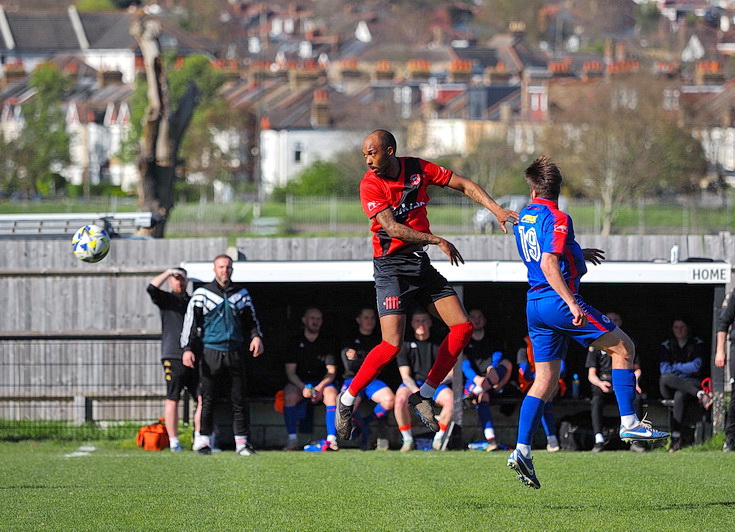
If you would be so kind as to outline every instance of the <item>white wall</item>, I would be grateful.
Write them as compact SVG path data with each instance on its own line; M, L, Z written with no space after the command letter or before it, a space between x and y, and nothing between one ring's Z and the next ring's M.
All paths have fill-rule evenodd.
M275 187L284 185L306 168L318 160L330 160L336 153L352 150L360 150L364 133L328 130L269 130L261 131L261 174L264 187L266 193L271 193ZM300 151L300 160L296 161L296 151Z

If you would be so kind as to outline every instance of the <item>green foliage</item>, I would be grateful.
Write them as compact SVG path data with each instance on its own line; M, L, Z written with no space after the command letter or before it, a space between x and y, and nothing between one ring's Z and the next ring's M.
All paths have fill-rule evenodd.
M76 6L79 12L111 11L117 10L117 7L112 0L78 0Z
M686 449L672 455L659 450L643 454L615 450L594 455L587 452L535 453L535 466L543 486L539 491L524 487L506 466L507 454L465 451L399 453L395 451L382 453L351 450L329 453L264 451L248 459L227 451L206 458L193 453L147 452L133 446L131 438L126 444L94 441L88 455L74 456L80 449L79 443L36 442L0 443L0 488L4 496L0 517L6 530L189 530L203 525L218 530L373 530L414 531L417 527L435 530L502 530L555 531L560 530L607 531L648 529L677 530L730 530L732 521L732 479L735 475L735 462L720 451ZM334 487L329 497L320 497L305 485L318 479ZM483 472L474 482L467 481L471 472Z
M298 176L282 187L277 188L273 193L274 200L283 201L288 195L297 196L319 196L324 197L334 195L340 196L354 194L356 190L354 182L351 187L342 180L336 164L332 162L320 161L316 162L301 172Z
M120 185L114 185L110 183L102 182L104 183L90 184L89 187L90 196L95 197L111 197L113 196L121 198L128 197L129 195L121 189ZM67 184L65 188L65 193L67 197L73 199L78 198L82 198L84 194L84 185L77 185Z
M282 201L288 196L347 197L356 197L359 193L359 183L366 170L365 164L360 151L356 149L338 154L329 161L317 161L303 171L286 185L273 191L273 200Z
M33 97L22 108L25 123L19 137L8 143L4 141L0 154L3 171L1 187L4 192L17 192L27 196L54 194L63 183L53 168L70 162L69 143L70 139L66 127L62 106L63 95L69 86L69 79L50 63L45 63L38 66L30 76L29 86L34 92Z

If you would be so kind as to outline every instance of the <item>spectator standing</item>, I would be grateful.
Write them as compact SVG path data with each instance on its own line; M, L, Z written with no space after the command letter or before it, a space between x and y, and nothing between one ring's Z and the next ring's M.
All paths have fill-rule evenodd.
M478 412L478 416L487 444L486 451L493 451L498 449L490 408L492 398L502 393L504 387L510 379L512 372L512 363L503 357L503 345L499 338L494 337L486 330L487 324L487 319L482 309L471 309L468 314L473 327L473 331L470 341L463 351L464 359L461 366L465 379L464 393L471 400Z
M376 450L389 450L389 440L384 437L386 414L394 408L395 395L389 386L380 379L374 379L355 401L353 421L360 430L363 449L367 449L371 432L369 426L376 419L378 423L378 436L376 444ZM377 329L377 315L375 309L371 307L362 307L355 318L358 328L357 332L346 340L341 351L342 364L344 369L342 391L346 390L362 364L369 351L380 343L380 335ZM357 408L361 399L371 399L375 404L372 413L364 418L358 414Z
M396 392L395 405L395 417L403 442L400 450L404 452L415 449L409 405L409 399L411 395L417 392L426 380L438 355L439 346L431 340L431 328L433 323L430 315L426 311L420 310L413 313L411 319L411 327L413 331L413 339L403 343L397 358L399 371L403 381ZM453 392L447 384L451 379L451 371L438 386L431 399L441 408L438 418L439 429L433 438L432 449L441 450L443 439L452 416L453 402Z
M215 280L196 289L188 305L181 337L184 365L194 368L195 357L192 347L197 341L201 341L203 349L200 365L200 390L202 398L201 428L199 437L195 444L200 454L212 453L211 438L213 427L215 397L219 387L225 383L232 407L233 424L236 452L243 457L256 454L248 439L249 433L249 407L246 397L246 350L256 357L261 355L264 349L261 329L250 294L245 288L237 288L232 282L233 263L230 257L223 254L214 258Z
M432 400L438 387L452 368L471 337L472 326L456 293L447 280L432 267L423 246L436 245L448 257L452 265L463 263L461 255L452 243L431 233L426 207L429 201L428 187L432 185L451 188L463 193L492 212L497 218L501 229L506 232L504 222L518 213L502 208L476 183L438 165L414 157L396 157L396 138L387 130L375 130L364 139L362 150L368 170L360 182L360 198L364 212L372 220L374 267L378 313L380 318L382 342L370 352L347 390L340 394L336 421L339 434L344 439L351 438L353 410L356 397L379 375L383 367L396 357L404 338L407 311L414 300L442 319L449 329L449 333L440 346L436 360L423 385L410 397L409 402L423 423L434 432L439 430L436 407Z
M314 404L323 403L326 409L325 420L328 442L323 450L339 451L335 427L335 409L337 392L334 383L336 376L336 349L333 341L322 333L323 315L320 309L312 307L306 309L301 319L303 329L291 338L286 348L285 359L285 373L288 381L284 390L284 418L289 441L284 449L290 451L299 449L298 436L298 420L305 414L307 402Z
M198 376L196 368L187 367L182 363L183 350L180 344L180 338L186 311L190 298L186 290L188 281L186 271L182 268L173 268L165 271L153 278L147 288L147 292L160 311L162 329L161 348L161 357L166 383L166 398L164 410L164 418L171 451L176 452L184 451L178 436L179 413L178 406L182 391L186 389L197 402L197 406L194 417L195 434L198 434L201 411L201 400L198 393ZM170 291L161 290L163 282L169 283Z
M705 354L705 344L699 337L692 336L689 325L683 318L676 318L671 325L671 336L662 342L660 348L660 372L659 385L661 396L665 399L674 399L670 452L675 452L681 449L681 433L686 412L687 403L692 400L697 400L703 408L708 409L712 403L712 395L704 391L701 387Z
M735 319L735 289L727 294L722 304L717 323L717 341L715 355L715 365L720 368L724 368L726 363L726 348L728 333L730 333L730 355L729 359L730 381L732 387L735 380L735 330L732 326ZM723 451L728 452L735 451L735 389L731 389L731 398L726 417L725 434L726 438L723 447Z
M585 365L588 370L588 379L592 388L591 411L592 426L595 434L595 442L591 452L596 453L602 452L609 442L605 438L603 432L603 410L606 403L614 402L615 397L612 382L612 359L606 352L594 347L589 347ZM637 352L633 361L633 366L636 382L635 411L640 414L640 396L641 392L640 383L641 370ZM609 311L606 315L617 327L622 327L623 321L619 313ZM637 442L632 442L630 449L637 452L645 451L643 445Z

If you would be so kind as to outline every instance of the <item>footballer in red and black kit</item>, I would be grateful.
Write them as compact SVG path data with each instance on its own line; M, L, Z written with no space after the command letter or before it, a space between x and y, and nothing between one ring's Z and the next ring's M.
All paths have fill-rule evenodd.
M440 317L449 328L449 333L439 347L437 358L420 390L410 396L409 402L423 423L437 433L436 406L432 399L437 388L452 368L469 339L473 329L466 312L449 282L431 265L424 246L435 245L449 258L450 264L458 266L465 262L454 244L431 233L426 207L429 202L428 187L432 185L451 188L463 193L492 212L497 218L502 230L507 233L504 223L512 218L517 219L518 213L502 208L478 184L436 164L414 157L398 157L396 139L390 132L382 129L371 132L364 140L362 150L368 169L360 183L360 199L364 212L371 221L373 236L374 273L378 314L381 326L382 340L368 355L348 388L338 397L337 430L341 438L349 439L352 431L352 413L356 398L397 355L406 329L406 316L414 301L434 315Z

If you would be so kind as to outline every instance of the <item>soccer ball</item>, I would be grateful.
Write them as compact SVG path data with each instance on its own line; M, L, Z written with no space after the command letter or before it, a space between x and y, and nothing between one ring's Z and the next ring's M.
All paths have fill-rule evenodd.
M110 247L110 241L108 233L102 228L96 225L85 225L76 232L72 240L72 249L75 256L84 262L95 263L100 261L105 258L109 251Z

